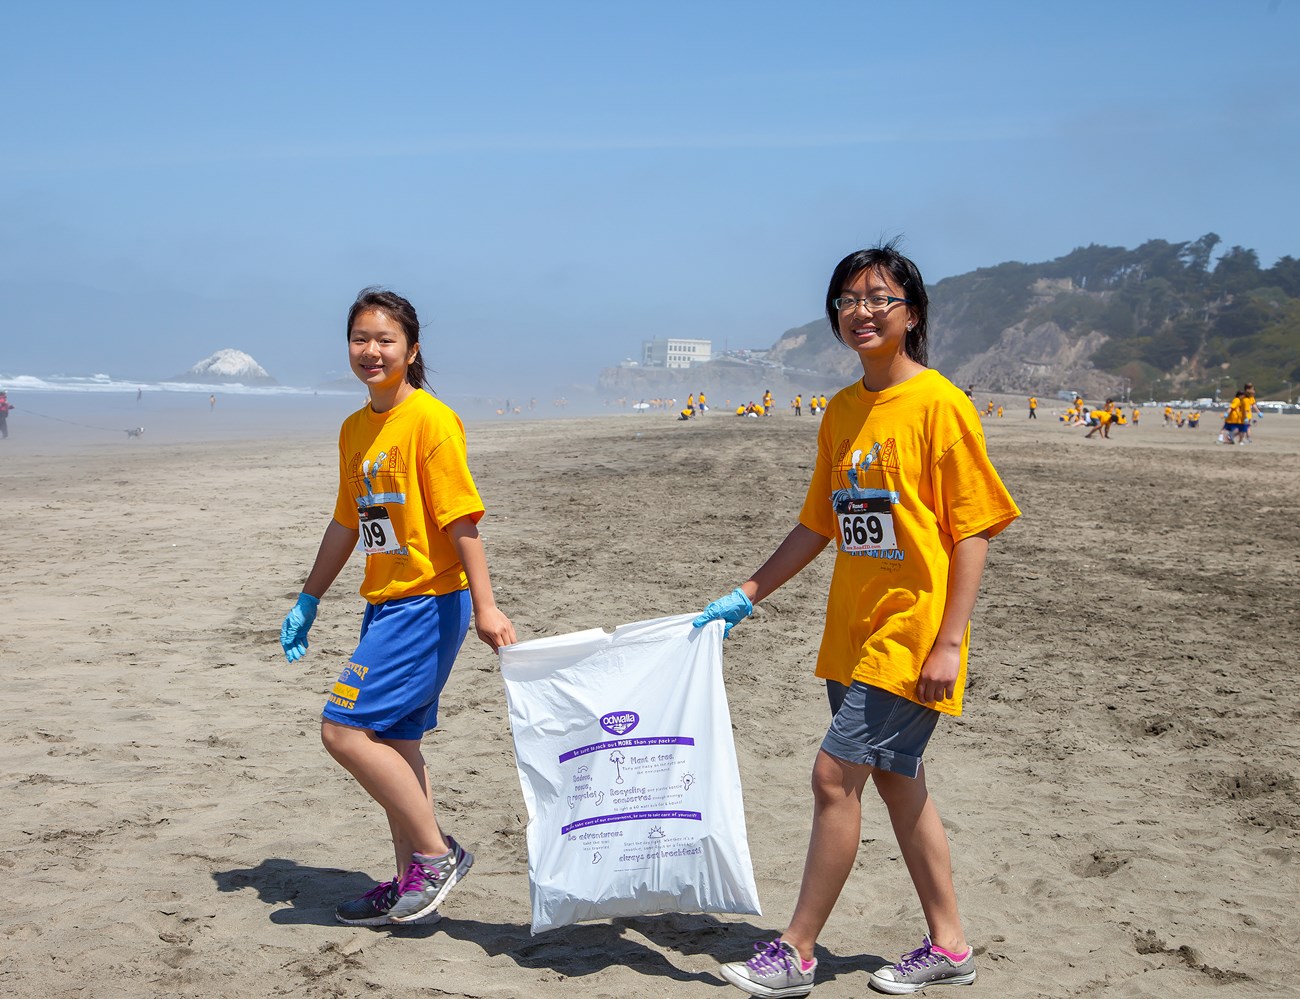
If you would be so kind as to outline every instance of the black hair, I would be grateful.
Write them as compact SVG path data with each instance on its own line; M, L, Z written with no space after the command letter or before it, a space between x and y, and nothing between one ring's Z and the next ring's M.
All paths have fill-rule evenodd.
M897 251L898 238L882 245L853 252L838 263L830 279L826 299L826 313L836 338L844 343L839 326L839 312L833 302L842 295L844 286L858 273L865 270L877 270L886 274L903 290L916 321L912 329L907 333L904 346L907 356L917 363L928 367L928 297L921 274L915 263Z
M360 291L348 313L346 335L350 338L353 325L358 316L366 312L375 311L383 312L400 325L408 341L408 351L419 343L420 324L415 308L406 298L379 286L369 286ZM406 381L414 388L426 388L426 376L422 351L418 351L406 370Z

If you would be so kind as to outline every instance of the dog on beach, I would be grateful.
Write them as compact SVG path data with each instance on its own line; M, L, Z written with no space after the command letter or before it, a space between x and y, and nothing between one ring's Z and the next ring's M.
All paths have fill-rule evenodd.
M142 427L137 427L135 428L126 428L125 432L129 438L138 438L142 436L146 429Z

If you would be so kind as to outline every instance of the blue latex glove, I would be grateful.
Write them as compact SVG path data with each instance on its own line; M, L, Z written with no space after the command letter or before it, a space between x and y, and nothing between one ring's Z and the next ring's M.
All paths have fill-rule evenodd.
M721 619L725 621L724 638L728 636L733 627L752 613L753 605L750 599L739 587L730 593L710 603L698 617L692 622L694 627L701 627L712 620Z
M281 644L288 662L293 663L304 656L308 646L308 633L316 617L319 599L305 593L300 593L294 606L284 620L280 635Z

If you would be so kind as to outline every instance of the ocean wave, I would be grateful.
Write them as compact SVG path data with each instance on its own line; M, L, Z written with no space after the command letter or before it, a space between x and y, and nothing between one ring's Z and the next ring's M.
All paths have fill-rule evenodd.
M170 381L166 382L132 381L116 379L106 374L96 374L89 376L50 376L12 375L0 373L0 388L10 391L98 393L134 393L138 391L176 393L222 394L268 396L356 395L336 387L316 389L283 385L260 385L193 383Z

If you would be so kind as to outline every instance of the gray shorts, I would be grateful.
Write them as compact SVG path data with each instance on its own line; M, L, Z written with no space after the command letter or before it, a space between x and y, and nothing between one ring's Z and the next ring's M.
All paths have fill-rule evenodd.
M921 765L923 753L938 721L940 713L884 690L854 680L847 690L821 746L822 750L841 760L915 778Z

